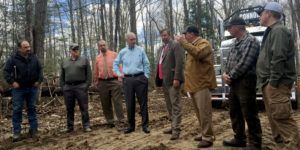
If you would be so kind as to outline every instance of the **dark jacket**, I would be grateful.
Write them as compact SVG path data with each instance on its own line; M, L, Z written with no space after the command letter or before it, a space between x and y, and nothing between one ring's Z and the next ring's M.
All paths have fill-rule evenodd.
M293 36L289 30L279 22L278 22L267 28L265 35L263 39L261 50L257 63L257 67L258 87L260 88L269 83L274 87L278 87L281 84L291 87L296 79L295 58L295 48Z
M173 40L170 40L168 44L168 49L164 55L163 53L162 60L162 67L163 81L160 81L158 74L158 66L163 47L163 46L160 47L157 52L157 60L156 85L158 86L162 86L162 82L167 86L172 86L173 84L173 80L179 80L182 84L184 81L184 77L183 73L184 67L184 61L185 55L184 50L181 46L180 44Z
M26 58L22 56L17 52L17 53L11 56L7 61L4 70L4 77L6 81L11 85L14 81L15 82L19 83L20 87L32 87L36 81L41 83L43 80L42 68L40 63L36 56L32 54L29 55L27 59Z

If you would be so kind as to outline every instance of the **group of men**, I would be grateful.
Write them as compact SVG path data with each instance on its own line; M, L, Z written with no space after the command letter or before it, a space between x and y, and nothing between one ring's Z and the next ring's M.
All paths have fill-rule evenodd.
M282 6L275 2L269 2L259 14L261 25L268 27L265 32L261 47L256 38L246 31L246 22L240 18L234 18L225 26L232 36L236 38L230 51L223 75L224 81L230 86L229 101L229 112L234 135L232 139L223 141L223 146L245 147L247 143L245 129L245 120L248 126L248 146L252 149L261 149L262 141L262 132L256 102L256 81L262 91L266 109L275 142L284 149L299 149L299 136L297 124L293 118L290 100L291 88L295 80L295 67L294 56L295 50L291 33L280 23L280 19L283 14ZM118 54L108 49L106 41L102 40L98 41L99 54L96 58L94 70L94 78L92 82L92 72L88 59L80 56L79 46L75 44L70 45L70 56L61 65L60 83L63 90L64 98L67 111L67 128L63 131L71 133L74 129L74 113L75 101L77 100L82 116L82 124L84 131L91 132L88 109L88 89L93 81L99 91L104 116L109 127L115 127L113 108L117 117L118 123L125 123L121 99L122 85L124 90L127 112L127 127L123 132L127 134L135 131L135 120L136 98L140 106L142 119L142 129L144 133L150 133L148 109L148 80L150 72L150 64L144 49L136 44L136 35L130 31L126 36L127 44ZM162 132L166 134L171 134L170 140L179 139L181 130L181 115L180 94L183 86L193 103L199 124L199 135L193 139L199 142L197 148L204 148L212 146L215 139L213 131L212 118L211 91L216 88L216 78L213 63L213 51L209 42L200 37L199 29L195 26L188 26L182 36L175 36L173 41L170 31L166 29L161 30L160 34L163 44L157 51L157 67L155 80L157 86L162 86L164 94L168 116L171 121L171 126ZM24 40L18 43L19 51L7 61L4 71L5 79L13 88L13 115L12 119L13 129L13 141L20 139L23 105L26 100L30 128L29 132L32 138L36 136L38 126L35 105L37 94L37 88L43 79L42 68L37 58L31 52L29 41Z

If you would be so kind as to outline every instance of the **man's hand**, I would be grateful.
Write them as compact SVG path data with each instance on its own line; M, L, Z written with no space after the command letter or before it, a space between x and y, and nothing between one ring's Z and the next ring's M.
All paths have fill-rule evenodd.
M231 77L229 76L230 75L224 72L222 76L224 81L225 81L225 83L229 85L230 83L231 85Z
M39 82L35 82L33 86L38 88L40 84Z
M179 88L180 86L180 81L175 79L173 81L173 87L175 88Z
M121 83L123 80L124 76L123 72L119 77L118 75L118 79Z
M17 82L13 82L12 87L15 88L19 88L20 87L18 83Z
M184 36L185 35L177 35L174 37L176 41L180 42L186 40Z

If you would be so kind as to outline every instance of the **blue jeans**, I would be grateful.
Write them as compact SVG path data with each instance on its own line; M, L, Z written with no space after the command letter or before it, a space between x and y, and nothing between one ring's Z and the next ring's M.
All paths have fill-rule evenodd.
M13 105L13 113L12 117L13 131L15 133L21 133L22 113L24 101L26 101L27 110L28 116L28 120L30 125L30 129L33 130L37 129L38 128L38 124L36 114L36 109L35 104L36 106L37 92L37 88L33 87L20 87L22 88L13 89L12 91L13 101L12 99Z

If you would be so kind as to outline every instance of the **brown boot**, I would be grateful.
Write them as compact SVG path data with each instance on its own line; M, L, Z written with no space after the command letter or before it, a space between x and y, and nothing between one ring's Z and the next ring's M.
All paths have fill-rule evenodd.
M172 134L172 129L170 128L166 129L162 132L165 134Z
M203 140L199 142L197 147L200 148L207 148L212 146L213 144L213 142L208 141L201 139Z
M173 133L172 134L172 135L170 139L171 140L175 140L179 139L180 133L178 131L177 133L175 132Z
M194 141L202 141L202 136L198 136L194 138Z

